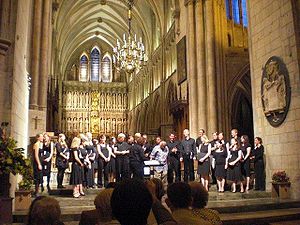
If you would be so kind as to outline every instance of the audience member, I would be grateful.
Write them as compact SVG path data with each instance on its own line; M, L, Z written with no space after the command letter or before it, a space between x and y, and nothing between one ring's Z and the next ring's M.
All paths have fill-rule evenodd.
M222 223L218 212L214 210L205 208L207 204L209 195L207 191L203 185L201 183L197 182L190 182L189 184L191 188L192 202L192 211L195 217L203 219L209 222L214 225L221 225Z

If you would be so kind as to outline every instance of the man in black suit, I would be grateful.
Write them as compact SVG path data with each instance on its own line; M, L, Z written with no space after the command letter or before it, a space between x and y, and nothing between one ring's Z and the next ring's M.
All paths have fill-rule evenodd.
M180 142L176 140L175 141L175 136L172 132L169 136L169 141L167 142L167 146L169 150L168 161L168 184L169 184L173 183L174 179L174 171L175 173L175 182L177 182L181 180L180 161L180 146Z

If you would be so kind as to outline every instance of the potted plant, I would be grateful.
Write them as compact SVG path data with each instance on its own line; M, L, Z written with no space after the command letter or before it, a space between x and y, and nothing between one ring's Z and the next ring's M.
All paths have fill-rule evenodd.
M291 184L287 175L285 171L276 171L272 176L272 194L271 192L272 197L284 199L289 198L290 194L290 186Z

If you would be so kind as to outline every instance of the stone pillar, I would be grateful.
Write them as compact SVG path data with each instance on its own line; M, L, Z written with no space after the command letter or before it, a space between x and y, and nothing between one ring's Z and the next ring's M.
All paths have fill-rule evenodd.
M189 127L191 135L192 136L196 138L197 134L198 114L197 113L198 107L197 96L196 63L195 58L196 60L195 41L195 23L194 4L194 0L187 0L185 1L185 5L187 8L187 60L188 64L187 69L188 89L189 95L188 100L189 98Z
M196 21L196 32L197 36L196 41L196 50L197 72L197 87L198 92L197 96L198 104L198 129L202 128L206 130L207 129L207 125L206 96L207 96L205 71L205 45L204 28L204 24L203 17L204 19L203 6L203 0L197 0L196 3L195 7Z
M41 54L40 66L41 64L40 70L39 89L39 93L38 104L40 109L45 110L47 106L47 95L48 85L49 67L48 58L49 52L48 54L49 48L49 36L51 35L50 28L50 14L51 0L44 0L43 3L43 14L42 23L43 21L42 30L42 36L41 49L40 56Z
M207 111L208 119L208 134L217 131L217 105L216 98L217 100L216 91L216 85L215 62L215 46L214 23L214 17L213 4L213 0L205 0L205 34L206 40L205 38L206 50L206 73L208 93L208 113Z
M42 0L35 0L34 3L34 10L33 25L32 46L32 52L31 73L31 79L32 77L31 84L30 106L31 109L37 109L38 107L39 84L39 76L40 54L40 50L41 32L42 4Z
M0 22L0 34L1 38L8 39L10 39L10 34L11 30L10 25L10 15L9 17L10 11L10 7L11 1L9 0L2 0L1 4L0 2L1 7Z

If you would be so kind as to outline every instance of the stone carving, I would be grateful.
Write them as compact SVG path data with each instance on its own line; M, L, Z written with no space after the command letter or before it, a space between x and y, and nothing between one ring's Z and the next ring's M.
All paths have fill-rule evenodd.
M288 111L289 104L290 100L290 90L288 72L285 65L280 58L273 56L267 62L263 70L262 82L261 87L261 93L263 109L264 113L268 120L271 125L275 127L280 125L284 120Z

